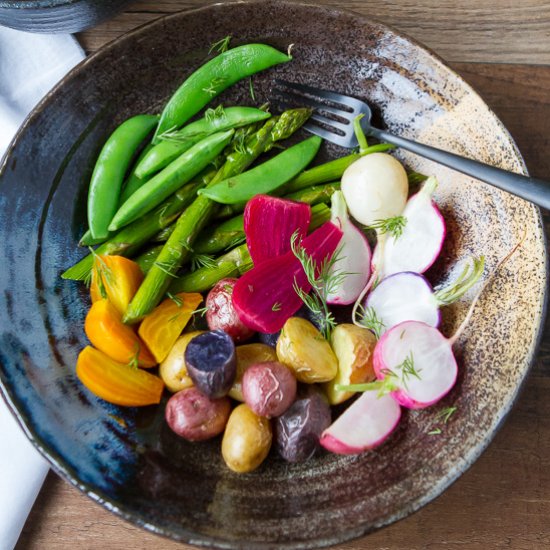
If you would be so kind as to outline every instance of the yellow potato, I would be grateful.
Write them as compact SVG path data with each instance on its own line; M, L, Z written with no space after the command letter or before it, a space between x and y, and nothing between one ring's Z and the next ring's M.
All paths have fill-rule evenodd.
M242 392L242 379L245 371L252 365L258 363L277 361L277 355L274 348L265 344L257 343L252 344L242 345L236 347L237 369L235 380L232 387L229 391L229 396L243 403L244 399Z
M269 420L257 415L244 403L237 406L232 412L226 426L222 442L222 455L228 467L239 474L249 472L259 467L268 455L272 441L272 429Z
M165 360L160 363L159 374L169 390L174 393L186 388L193 386L193 382L188 375L184 358L185 350L190 340L205 331L195 331L181 335L168 354Z
M336 405L348 399L354 394L352 392L338 391L334 388L336 384L346 385L371 381L375 379L375 375L372 362L376 339L372 332L364 328L358 327L352 324L340 324L333 330L331 338L332 347L338 360L338 371L334 379L324 384L323 388L331 405Z
M311 322L297 317L291 317L286 322L278 339L276 348L279 361L283 363L291 369L298 381L308 383L327 382L335 377L338 369L338 361L328 342Z

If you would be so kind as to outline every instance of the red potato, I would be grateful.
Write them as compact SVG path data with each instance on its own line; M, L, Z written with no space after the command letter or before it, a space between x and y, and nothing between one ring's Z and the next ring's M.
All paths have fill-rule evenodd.
M238 314L233 305L233 289L237 281L237 278L226 278L219 281L210 291L206 299L206 305L207 309L206 316L208 327L212 330L220 329L229 334L236 343L244 342L254 336L255 332L244 324L240 319Z
M262 417L271 418L279 416L285 412L295 400L297 389L297 381L289 369L279 362L265 362L253 365L245 371L242 383L242 390L245 401L252 411Z
M165 411L165 418L170 428L178 435L190 441L202 441L216 436L223 432L227 423L231 410L230 398L211 399L192 386L175 394L168 400Z

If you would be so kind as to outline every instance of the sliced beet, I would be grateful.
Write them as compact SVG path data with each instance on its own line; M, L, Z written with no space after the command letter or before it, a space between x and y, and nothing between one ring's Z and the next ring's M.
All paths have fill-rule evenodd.
M228 334L221 330L214 330L198 335L189 342L185 351L185 361L189 375L198 390L210 398L218 398L227 394L232 386L236 375L236 355L234 342Z

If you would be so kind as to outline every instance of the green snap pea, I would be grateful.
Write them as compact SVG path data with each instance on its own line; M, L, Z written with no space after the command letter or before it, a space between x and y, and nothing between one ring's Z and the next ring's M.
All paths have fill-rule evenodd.
M321 137L313 136L289 148L271 159L252 169L232 177L199 191L199 193L217 202L224 204L235 204L247 201L257 194L270 193L290 180L305 168L313 159L318 151L322 141Z
M230 86L243 79L274 65L290 61L292 57L264 44L246 44L223 52L200 67L186 79L170 99L163 110L153 143L158 143L160 135L169 130L179 128L213 99Z
M120 124L107 140L100 153L93 172L89 188L87 210L89 227L93 239L106 238L108 234L108 227L117 209L124 177L136 150L144 139L158 123L158 117L151 115L137 115Z
M135 173L138 178L144 178L158 171L166 166L172 161L205 137L214 133L244 126L270 118L270 114L263 110L252 107L229 107L225 109L219 107L215 109L210 109L204 117L187 125L179 131L164 135L161 142L154 146L140 161L136 168Z
M117 211L108 229L111 231L115 231L140 217L151 210L205 168L217 155L221 153L232 137L234 130L214 134L205 138L184 153L169 165L139 188Z

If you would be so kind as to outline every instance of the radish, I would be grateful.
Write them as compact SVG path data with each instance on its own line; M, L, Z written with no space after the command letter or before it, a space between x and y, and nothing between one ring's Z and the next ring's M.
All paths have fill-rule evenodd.
M347 208L342 191L336 191L331 198L332 222L341 228L343 235L338 247L337 258L330 270L331 275L338 273L343 276L337 278L337 282L330 290L327 296L327 304L345 305L353 303L357 298L366 284L370 275L371 249L365 236L350 220L347 213Z
M308 204L264 195L257 195L248 201L244 211L243 222L248 248L254 265L289 252L291 248L290 243L292 235L297 231L300 240L306 235L311 217L311 208Z
M426 181L420 191L409 199L402 214L405 224L398 234L381 234L373 256L374 271L376 271L379 279L395 273L410 271L423 274L435 261L441 250L446 232L444 219L432 198L433 193L437 186L437 180L433 177L429 177Z
M401 414L401 407L391 395L384 395L380 396L376 390L365 391L321 436L320 443L325 449L338 454L354 454L371 449L381 444L390 434L398 424Z
M361 317L357 324L372 330L378 338L387 330L404 321L413 320L420 321L437 328L441 322L440 307L455 302L471 288L479 279L483 272L485 258L473 259L472 265L468 262L459 277L453 282L447 286L434 291L425 277L419 274L411 272L397 273L383 279L368 296L364 304L364 308L360 308L358 313Z

